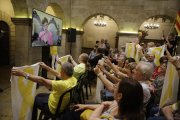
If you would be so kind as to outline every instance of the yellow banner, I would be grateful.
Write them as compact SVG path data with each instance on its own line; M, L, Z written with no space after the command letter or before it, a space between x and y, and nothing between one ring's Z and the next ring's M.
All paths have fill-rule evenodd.
M13 120L31 120L33 106L35 94L36 88L36 83L29 80L27 80L23 77L15 76L11 76L11 94L12 104ZM30 74L37 75L38 75L39 69L39 64L33 64L35 65L19 67L16 67L14 68L22 70Z
M127 58L131 58L129 57L134 58L135 58L136 50L136 44L134 43L126 43L125 54Z
M155 56L154 62L156 66L159 66L160 65L159 61L160 57L164 56L165 46L164 44L163 46L157 47L153 47L148 49L148 53L149 53Z
M68 60L70 56L71 55L65 55L67 56L63 56L58 59L60 60L62 64L66 62L68 62ZM59 73L61 70L61 65L59 64L58 63L56 69Z
M165 76L165 78L162 91L160 102L160 108L164 106L166 104L170 102L174 102L177 101L178 88L179 84L179 77L175 67L173 66L175 65L171 65L173 64L169 62L167 68Z

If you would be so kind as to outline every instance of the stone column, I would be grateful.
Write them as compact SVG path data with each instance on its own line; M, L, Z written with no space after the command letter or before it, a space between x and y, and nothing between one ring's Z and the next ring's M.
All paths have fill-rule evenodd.
M12 20L16 27L15 28L16 33L15 42L15 65L17 66L21 66L29 64L29 65L35 63L39 61L41 61L42 54L42 50L41 47L31 47L31 19L29 18L12 18Z

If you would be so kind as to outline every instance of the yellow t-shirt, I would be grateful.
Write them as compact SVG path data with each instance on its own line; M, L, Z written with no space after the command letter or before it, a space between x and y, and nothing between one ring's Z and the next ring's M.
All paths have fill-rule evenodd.
M51 46L50 49L50 54L53 55L57 55L58 53L57 46Z
M59 100L60 96L66 91L70 89L76 85L77 83L77 79L74 77L72 77L66 80L61 80L57 81L53 80L52 83L52 91L49 97L48 104L49 108L51 112L52 113L54 114L56 110ZM64 96L61 106L60 111L62 111L66 106L69 100L70 96L69 94L68 94Z
M73 75L77 80L84 72L85 74L85 64L83 63L81 63L79 64L74 67L74 71Z

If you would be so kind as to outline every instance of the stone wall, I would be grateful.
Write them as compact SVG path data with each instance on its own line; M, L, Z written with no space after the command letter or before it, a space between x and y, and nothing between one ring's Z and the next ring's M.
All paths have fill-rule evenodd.
M145 0L140 0L136 1L132 0L71 0L71 4L69 0L64 1L50 0L27 0L27 2L24 1L26 0L14 0L13 3L15 7L15 15L19 15L20 12L25 13L24 7L22 7L22 5L27 6L28 11L27 16L31 16L32 8L36 8L45 11L45 10L49 4L55 3L60 6L61 9L64 14L64 27L70 27L71 23L71 27L78 28L82 28L83 23L86 22L86 21L88 17L98 13L103 13L108 15L112 17L117 23L120 31L126 31L128 30L133 31L137 31L137 30L143 22L144 21L151 16L158 15L167 15L172 17L175 18L180 2L176 0ZM17 4L17 2L15 6L15 1L19 2L22 1L19 5L19 8Z
M112 17L114 21L116 21L119 32L125 31L132 32L137 32L140 26L145 20L151 16L158 15L166 15L175 18L178 8L179 10L180 2L176 0L137 0L139 1L131 0L63 0L65 1L57 0L11 0L14 10L14 18L27 18L31 17L32 7L40 10L45 11L48 6L53 6L53 9L58 13L57 17L62 17L63 21L63 27L66 28L72 27L75 28L82 29L84 24L86 23L89 17L94 15L98 13L103 13ZM33 63L39 60L41 56L41 49L35 48L31 48L29 43L25 43L30 41L31 30L30 26L18 26L20 31L15 33L15 28L9 16L6 15L2 12L0 12L0 18L7 22L11 29L10 55L11 63L15 63L13 62L18 60L17 65ZM58 49L62 52L58 53L63 55L67 53L68 44L65 43L66 36L67 35L63 34L62 48ZM75 57L77 57L81 52L80 45L79 43L74 46L72 50ZM127 42L132 37L126 36L122 37L123 42ZM19 62L22 60L16 56L19 54L23 56L24 62ZM77 35L77 40L83 41L81 35ZM17 46L21 46L20 48L16 47L15 49L15 45ZM22 37L22 32L25 32ZM36 55L32 53L37 53Z

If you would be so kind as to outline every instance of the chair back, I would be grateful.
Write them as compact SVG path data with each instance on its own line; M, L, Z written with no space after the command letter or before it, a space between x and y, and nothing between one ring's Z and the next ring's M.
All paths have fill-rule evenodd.
M81 98L83 98L83 89L84 79L86 78L87 74L87 72L86 72L80 76L77 82L77 84L75 88L74 89L73 94L73 98L72 99L75 104L80 103L81 103L80 100L81 102Z
M82 74L79 78L77 82L77 88L82 88L84 81L87 76L88 72L87 74L87 70L86 72Z
M55 115L59 114L60 112L60 107L61 109L63 99L65 95L70 94L69 102L68 103L66 107L62 112L65 112L63 111L67 109L66 108L70 105L72 98L73 94L73 90L77 87L75 86L70 89L66 91L60 96L58 104L56 110Z

